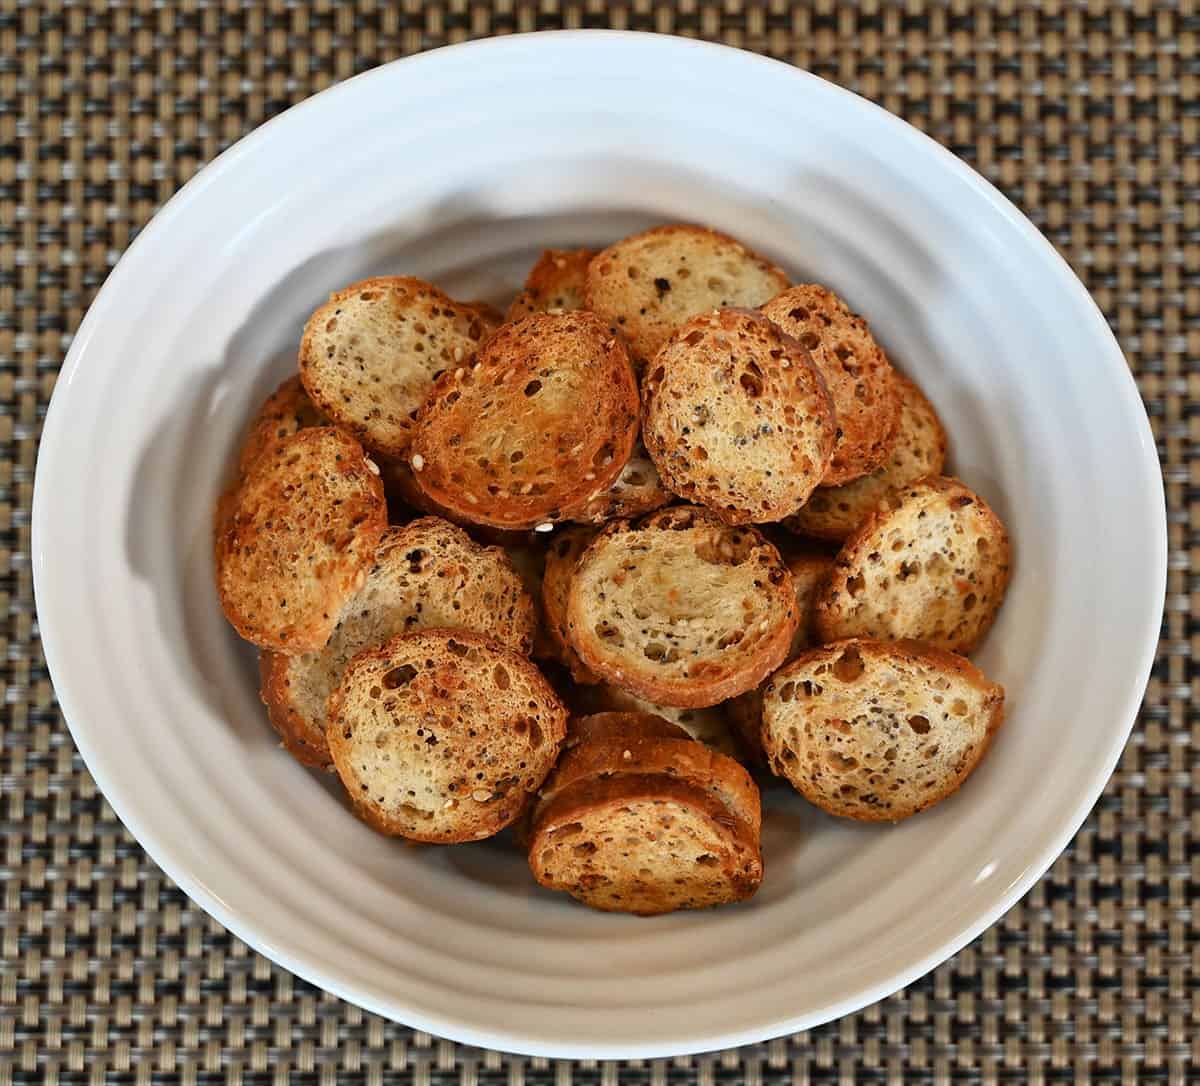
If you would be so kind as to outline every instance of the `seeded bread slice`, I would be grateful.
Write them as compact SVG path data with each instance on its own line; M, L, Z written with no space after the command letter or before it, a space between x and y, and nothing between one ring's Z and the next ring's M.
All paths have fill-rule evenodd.
M648 715L667 721L688 737L728 756L740 757L742 752L724 708L731 702L701 708L683 708L656 704L610 684L602 683L580 689L576 693L572 704L580 711L602 715L617 713Z
M815 603L815 622L822 642L862 636L887 640L918 639L953 652L971 652L990 627L1003 600L1010 573L1010 545L1004 525L983 499L955 478L930 477L890 493L871 516L846 540L826 585Z
M581 684L593 684L602 681L583 662L571 646L567 636L567 607L571 582L579 559L597 533L593 528L578 526L557 532L545 551L542 581L542 601L544 628L548 637L555 647L555 658L568 668L574 681Z
M588 266L595 253L590 249L558 250L545 250L529 273L522 290L508 310L507 321L515 321L537 312L566 312L584 309L584 293Z
M613 519L638 517L662 507L670 502L674 496L663 484L656 468L640 438L616 481L608 488L594 495L581 510L573 515L574 520L584 523L601 524Z
M297 376L292 376L284 381L265 402L254 417L243 444L239 458L239 472L244 475L259 457L276 449L280 442L302 429L329 425L324 417L311 401Z
M693 316L722 307L737 306L756 307L788 287L788 275L727 235L695 225L667 225L625 238L597 255L588 266L584 306L616 325L628 339L635 357L646 361L652 358L676 329Z
M820 486L795 515L783 521L787 528L800 534L835 541L843 541L870 515L889 491L942 471L946 461L947 441L945 431L933 406L914 382L898 371L893 372L900 399L900 417L895 441L886 464L875 472L840 486Z
M368 448L382 455L399 458L408 448L415 414L428 395L438 374L468 364L493 324L474 305L455 302L435 286L410 276L365 279L336 293L309 318L302 337L299 358L300 377L311 399L333 421L351 432Z
M1003 719L1004 691L964 658L915 641L886 642L850 640L815 649L780 670L765 688L763 742L774 771L789 780L806 798L831 814L868 821L899 820L926 809L956 791L981 760Z
M686 707L709 706L752 688L782 662L794 633L797 617L791 577L777 550L752 528L728 528L709 511L683 506L663 509L636 523L614 521L593 541L577 565L567 600L567 639L586 665L611 683L656 703Z
M537 621L535 604L504 551L475 544L459 527L430 516L384 533L363 587L344 605L340 619L327 644L319 652L288 656L264 651L260 660L263 699L271 722L283 740L283 745L304 764L325 767L331 763L325 735L328 699L350 661L358 652L378 645L399 634L426 627L461 628L478 632L523 655L530 653Z
M555 764L565 732L568 713L538 670L524 657L483 636L458 630L428 629L402 635L354 657L330 699L327 735L334 765L360 817L381 832L435 844L486 839L512 822Z
M227 619L243 638L262 647L290 654L317 650L326 643L346 602L362 584L387 521L387 509L378 470L351 436L329 427L303 428L254 460L240 484L217 504L214 554L218 594Z
M553 772L542 787L532 816L535 823L541 811L566 789L583 780L631 774L653 774L684 782L706 791L719 800L745 829L757 837L761 828L761 805L759 791L747 771L736 761L688 738L674 738L641 734L641 729L637 724L624 730L615 730L604 737L590 738L567 747Z
M826 485L838 485L867 474L885 465L895 440L901 402L887 357L875 341L865 321L851 311L844 301L832 292L817 284L804 284L790 288L760 308L765 315L808 349L831 395L836 413L838 435L833 455L822 482Z
M420 412L409 461L420 489L440 505L475 522L511 529L531 528L568 517L585 507L595 493L614 484L632 451L637 434L638 389L624 344L592 313L578 312L559 315L537 314L499 329L483 346L474 364L446 373Z
M786 658L792 660L816 643L814 613L815 599L830 575L834 561L833 557L813 550L806 550L790 556L786 560L794 588L798 619L796 630ZM742 753L750 764L760 766L764 764L761 736L762 714L762 686L728 701L724 707L729 721L739 741Z
M797 511L824 477L834 448L836 424L832 401L806 350L758 312L728 309L689 319L656 355L644 378L643 440L667 488L687 499L707 506L729 524L775 522Z
M565 891L584 904L600 910L655 915L683 908L702 908L744 900L754 894L763 877L760 846L717 799L698 787L657 775L629 775L579 782L559 794L534 822L529 851L530 868L537 882L551 890Z

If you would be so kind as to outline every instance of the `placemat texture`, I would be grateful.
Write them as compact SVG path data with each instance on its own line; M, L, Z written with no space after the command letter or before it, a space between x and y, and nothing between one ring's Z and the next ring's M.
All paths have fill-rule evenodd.
M1192 3L869 3L853 9L748 0L604 3L594 0L307 3L163 2L22 5L0 0L0 682L0 816L4 834L0 1014L0 1082L381 1082L522 1084L876 1082L1200 1081L1197 890L1200 879L1200 714L1192 705L1200 596L1191 569L1200 556L1200 18ZM63 725L40 651L30 574L30 502L40 423L64 352L96 288L152 212L222 148L284 108L337 81L398 56L489 33L603 25L700 36L784 58L869 97L927 131L1004 190L1057 245L1090 287L1130 358L1158 438L1170 505L1171 574L1163 636L1145 706L1119 769L1070 849L1019 906L962 953L907 990L859 1014L800 1035L723 1054L643 1064L552 1063L460 1047L373 1017L316 990L251 952L190 903L141 852L97 792Z

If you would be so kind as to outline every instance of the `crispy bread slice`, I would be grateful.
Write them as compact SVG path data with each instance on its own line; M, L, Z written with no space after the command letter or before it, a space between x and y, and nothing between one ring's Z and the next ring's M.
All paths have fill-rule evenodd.
M640 438L616 481L610 486L594 495L581 510L571 518L582 523L601 524L614 519L638 517L662 507L675 497L664 485Z
M788 334L801 342L809 351L834 401L838 433L832 459L822 481L823 485L839 485L875 471L886 463L895 440L901 402L888 359L875 341L864 319L851 312L845 302L831 291L816 284L795 285L760 308L762 312Z
M840 486L820 486L795 515L783 521L787 528L802 535L840 542L852 533L874 510L888 492L930 475L940 474L944 468L947 450L946 434L934 408L915 383L898 371L893 372L900 399L900 418L895 441L886 464L872 473Z
M356 439L336 429L317 427L298 431L253 461L241 483L218 502L214 553L218 593L226 617L242 637L260 646L289 654L317 650L327 642L345 603L363 583L379 540L387 524L387 509L377 466L367 458Z
M403 634L352 659L330 699L327 736L334 765L360 817L381 832L435 844L477 840L491 836L515 820L555 763L566 729L567 711L538 670L524 657L483 636L459 630L432 629Z
M462 530L439 518L427 517L385 532L376 550L374 562L361 589L347 603L327 644L317 652L289 656L265 651L260 658L262 695L270 720L288 750L304 764L328 767L331 758L325 736L328 699L351 659L365 649L377 646L399 634L426 627L460 628L480 633L525 656L530 652L537 623L535 604L504 551L475 543Z
M609 682L653 702L687 708L712 705L752 688L783 661L795 630L796 608L791 578L777 550L754 529L728 527L706 510L683 506L661 510L635 524L619 520L606 527L583 554L572 579L567 608L567 639L586 665Z
M594 251L584 248L571 250L545 250L532 268L521 291L508 310L507 320L511 322L538 312L568 312L584 308L584 294L588 264L595 255Z
M684 908L701 908L748 899L756 891L762 879L762 860L758 839L751 837L717 798L695 786L657 774L631 775L580 781L558 795L534 821L528 859L535 879L546 888L567 892L586 905L601 910L653 915Z
M761 523L779 520L798 511L825 475L834 447L836 424L832 401L806 350L758 312L730 309L689 319L650 362L643 384L643 441L666 486L684 498L707 506L728 523Z
M260 456L273 450L285 439L301 429L330 425L308 396L297 375L284 380L262 405L252 421L244 441L239 458L239 473L243 476Z
M476 306L455 302L433 285L407 275L366 279L337 292L309 318L302 337L299 358L300 377L313 403L336 424L349 430L369 449L387 457L398 457L407 451L415 416L440 373L468 364L493 324Z
M588 265L584 306L611 322L627 337L634 355L641 360L651 359L676 329L693 316L726 306L756 307L788 287L788 275L730 236L692 224L665 225L625 238L599 253Z
M532 528L568 517L585 507L595 493L615 482L632 451L637 434L638 390L625 346L593 313L578 312L559 315L537 314L499 329L483 346L474 364L446 373L422 409L413 440L410 462L420 488L441 506L475 522L510 529Z
M816 628L822 642L862 636L887 640L918 639L953 652L970 653L990 627L1003 600L1010 574L1010 545L1004 525L984 500L955 478L930 477L890 493L871 516L845 541L828 582L815 603Z
M926 809L957 790L981 759L1003 719L1004 690L962 657L913 641L885 642L850 639L810 651L780 670L765 687L763 742L774 771L789 780L806 798L831 814L868 821L899 820Z

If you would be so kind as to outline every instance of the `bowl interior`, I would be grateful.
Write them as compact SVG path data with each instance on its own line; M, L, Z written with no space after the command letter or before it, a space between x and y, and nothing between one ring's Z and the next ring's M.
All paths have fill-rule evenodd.
M81 750L116 810L171 876L235 932L293 970L369 1008L472 1043L557 1056L655 1055L728 1046L811 1025L879 997L936 964L1006 909L1061 849L1098 794L1123 744L1147 675L1165 580L1162 492L1148 426L1120 354L1083 289L1031 227L983 183L918 134L862 101L792 69L723 49L666 39L590 34L535 36L447 50L377 71L309 101L246 140L189 186L133 246L98 299L71 351L46 428L36 486L35 569L43 639L61 702ZM211 585L210 514L250 413L293 366L303 319L330 291L366 274L409 273L435 280L455 296L507 302L542 247L604 244L642 226L670 220L704 221L735 234L803 279L827 282L866 315L895 363L918 378L948 425L953 469L993 503L1014 536L1016 563L1008 600L977 661L1009 690L1010 716L989 757L957 797L899 827L862 827L826 818L782 790L766 794L766 882L751 904L649 920L595 914L535 887L520 856L503 840L447 849L409 847L376 836L350 816L333 784L278 751L257 696L255 656L224 623Z

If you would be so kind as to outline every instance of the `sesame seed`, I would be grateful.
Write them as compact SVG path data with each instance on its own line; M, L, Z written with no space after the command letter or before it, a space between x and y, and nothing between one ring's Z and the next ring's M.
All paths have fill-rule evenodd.
M624 750L622 756L625 761L632 760L632 753L629 749Z
M482 803L486 802L491 798L491 794L485 790L477 790L472 793L471 798L478 803Z
M455 379L461 379L464 375L466 371L464 367L458 367L455 372Z
M462 360L464 356L464 352L461 346L456 346L453 351L453 357L456 362Z
M381 474L379 466L374 461L369 458L366 459L366 464L368 468L373 474L377 476Z
M414 471L421 471L424 466L424 458L419 454L414 454L411 459L411 466Z
M553 530L553 524L548 522L537 525L535 528L535 532L549 532Z

